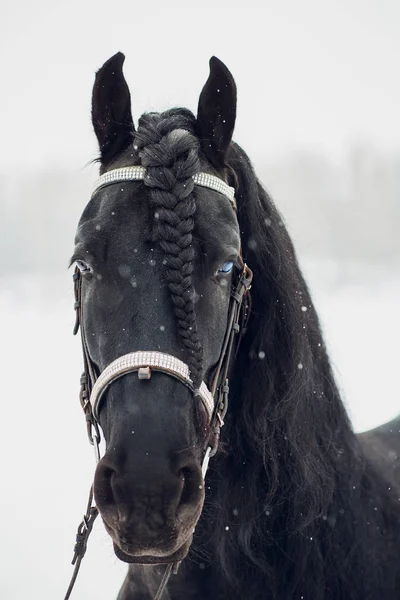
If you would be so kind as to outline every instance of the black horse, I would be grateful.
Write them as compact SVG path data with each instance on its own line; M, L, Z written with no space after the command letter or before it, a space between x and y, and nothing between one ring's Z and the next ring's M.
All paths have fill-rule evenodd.
M97 466L94 486L95 500L118 557L131 565L118 600L153 599L166 564L182 562L178 574L173 575L162 598L193 600L290 600L399 600L400 590L400 419L359 437L354 434L336 387L314 307L282 218L258 180L244 151L232 139L236 113L236 85L226 66L216 58L210 60L210 75L200 95L197 117L184 108L142 115L135 130L131 114L130 94L122 72L124 56L118 52L97 72L93 93L92 120L99 144L101 174L110 173L110 179L96 190L80 219L73 261L77 263L86 360L95 379L114 360L131 352L154 351L174 356L188 366L192 385L185 385L161 369L131 371L107 386L96 414L106 440L106 451ZM206 445L215 447L218 427L212 426L197 390L203 380L211 389L227 334L231 303L245 269L243 259L254 272L251 309L246 331L235 334L229 367L230 401L217 453L203 481L201 466ZM211 174L235 189L237 211L223 192L195 184L193 177L200 172ZM144 177L137 181L112 179L115 169L142 165ZM260 115L250 116L255 135L263 135ZM218 380L219 393L227 382Z

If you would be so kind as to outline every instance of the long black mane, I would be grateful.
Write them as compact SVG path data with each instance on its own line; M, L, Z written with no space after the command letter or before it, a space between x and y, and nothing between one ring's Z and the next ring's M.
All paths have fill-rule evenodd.
M248 330L236 361L232 378L232 397L223 438L229 446L225 455L217 456L208 476L205 510L193 556L203 567L215 553L222 572L235 592L232 597L243 598L375 598L379 590L388 590L386 598L392 598L391 591L399 588L399 527L400 523L399 490L368 462L352 429L335 383L314 306L299 267L291 241L281 216L258 180L246 155L238 145L232 145L229 163L238 178L237 202L244 255L254 274L252 314Z

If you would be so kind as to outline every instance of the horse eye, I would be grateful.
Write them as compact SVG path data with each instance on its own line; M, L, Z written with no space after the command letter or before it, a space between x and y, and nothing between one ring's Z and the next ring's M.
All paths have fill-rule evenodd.
M89 273L91 270L90 266L85 262L81 260L76 260L76 265L82 274Z
M227 274L231 272L232 269L234 264L233 261L226 261L219 270L218 272Z

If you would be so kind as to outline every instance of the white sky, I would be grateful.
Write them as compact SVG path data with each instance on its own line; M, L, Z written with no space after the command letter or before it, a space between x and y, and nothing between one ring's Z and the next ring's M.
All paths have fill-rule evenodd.
M400 80L398 70L400 55L400 2L396 0L288 0L210 1L191 3L181 0L142 2L121 0L117 3L74 0L55 2L40 0L34 2L5 0L2 4L0 24L0 49L3 92L0 96L2 123L1 165L23 162L32 165L60 160L83 166L97 151L90 123L90 99L94 73L106 59L120 49L126 54L125 73L131 89L135 119L145 110L180 105L196 110L198 95L208 75L208 59L214 53L228 65L238 83L239 105L236 138L252 157L280 154L303 147L340 155L354 139L366 139L381 149L400 149Z

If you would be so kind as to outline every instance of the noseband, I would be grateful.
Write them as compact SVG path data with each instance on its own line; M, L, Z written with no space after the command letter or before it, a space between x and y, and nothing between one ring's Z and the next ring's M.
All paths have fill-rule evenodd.
M74 336L80 328L83 351L84 371L80 380L80 401L86 418L88 437L95 450L96 462L100 459L99 447L100 439L99 406L105 392L112 383L127 374L137 372L139 380L149 380L153 371L158 371L174 378L190 389L194 398L199 398L206 410L210 427L210 435L203 449L202 473L204 479L208 467L209 459L217 452L220 433L228 407L229 393L229 383L228 376L233 356L233 348L237 352L240 342L245 331L250 312L250 291L253 275L251 269L241 260L241 270L236 282L232 285L227 325L220 356L210 387L203 380L198 388L194 387L190 374L189 366L175 356L157 351L146 350L126 354L113 361L98 375L89 353L84 328L82 294L82 275L77 267L73 275L74 285L76 319L74 329ZM86 513L78 529L73 561L75 569L65 600L69 598L83 557L86 551L87 540L98 512L96 507L92 506L93 490L92 486ZM91 198L100 189L116 183L145 180L147 176L145 167L133 166L110 171L104 174L95 182ZM198 173L192 177L195 184L218 192L227 197L236 212L236 206L233 188L216 176L206 173ZM160 598L173 567L169 564L155 599ZM234 342L236 335L238 339Z
M157 351L137 351L139 352L129 353L115 360L105 368L94 384L90 397L93 415L97 422L99 421L98 414L99 406L102 395L111 383L126 374L137 371L139 380L146 380L150 379L152 370L163 372L175 378L186 385L192 392L194 396L199 396L203 403L208 413L209 420L211 420L214 407L213 397L203 381L199 388L195 389L189 374L189 368L187 364L175 357L171 355Z

